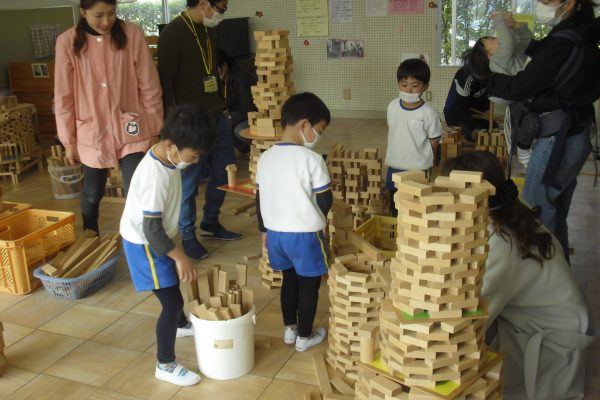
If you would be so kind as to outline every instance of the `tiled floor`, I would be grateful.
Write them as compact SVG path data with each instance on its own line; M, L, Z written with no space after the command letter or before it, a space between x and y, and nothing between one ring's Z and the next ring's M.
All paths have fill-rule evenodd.
M156 348L153 328L161 306L150 293L137 293L133 290L125 263L121 260L115 280L98 293L78 301L64 301L51 298L41 289L27 296L0 294L0 318L4 323L4 332L9 369L0 380L0 399L113 400L129 399L186 400L211 398L244 400L265 399L302 399L306 390L315 388L317 382L311 355L326 349L326 343L305 353L297 353L292 346L284 345L280 337L282 332L278 291L268 291L261 287L255 260L251 263L249 284L255 288L257 312L255 367L249 375L233 381L216 381L205 378L198 386L183 389L154 380L153 373ZM592 188L592 178L582 177L574 199L570 218L572 243L574 247L573 270L584 289L592 309L600 312L600 276L598 272L600 212L598 188ZM205 242L211 253L211 258L197 264L200 270L216 263L230 268L244 256L259 252L260 241L254 217L228 215L227 209L243 204L245 200L228 195L222 218L224 226L244 233L244 239L236 242ZM336 120L326 132L316 151L326 152L333 143L343 143L347 148L357 150L366 147L378 147L384 156L387 135L385 120ZM26 202L40 208L78 212L78 200L55 200L52 196L50 181L46 173L35 172L25 175L20 186L12 186L8 180L2 181L6 201ZM588 399L600 399L600 345L597 341L587 352ZM105 202L101 206L101 229L105 232L116 232L123 205ZM193 338L178 339L176 351L179 358L192 368L197 367ZM324 285L321 292L317 322L327 326L327 289ZM78 216L77 229L81 229Z

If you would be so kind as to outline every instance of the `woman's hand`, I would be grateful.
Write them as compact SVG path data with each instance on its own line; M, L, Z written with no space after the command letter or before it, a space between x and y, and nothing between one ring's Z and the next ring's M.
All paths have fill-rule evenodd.
M67 159L70 165L73 166L80 161L79 158L78 152L76 146L69 146L65 147L65 156Z

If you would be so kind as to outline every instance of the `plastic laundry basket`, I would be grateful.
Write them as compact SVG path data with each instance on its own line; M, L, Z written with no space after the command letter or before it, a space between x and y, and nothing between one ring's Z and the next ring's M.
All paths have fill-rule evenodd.
M211 379L226 380L238 378L249 373L254 366L254 342L255 306L249 312L238 318L225 321L215 321L201 320L190 313L190 320L193 326L195 343L199 368L202 374Z
M72 199L80 196L83 188L83 179L82 164L72 166L64 166L58 167L52 166L48 166L48 171L50 175L54 197L58 199Z

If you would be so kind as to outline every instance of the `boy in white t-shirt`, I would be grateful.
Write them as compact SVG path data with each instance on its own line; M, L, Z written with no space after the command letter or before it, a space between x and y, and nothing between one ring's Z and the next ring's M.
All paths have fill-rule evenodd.
M391 178L393 173L408 170L430 170L434 164L440 139L442 134L442 129L439 116L432 106L421 99L422 95L428 87L431 75L428 65L422 59L408 59L401 63L397 71L397 78L399 90L399 97L391 101L387 109L387 119L389 128L387 149L385 162L388 166L386 182L386 187L391 191L391 212L394 217L398 214L394 206L393 196L396 190Z
M263 235L263 246L267 247L270 260L273 270L282 270L281 306L284 323L284 343L295 344L296 350L302 352L322 342L326 336L325 327L312 328L316 313L321 276L327 273L328 267L324 233L326 217L332 204L331 182L326 165L321 155L312 151L330 120L330 113L326 105L313 93L301 93L290 97L282 107L282 125L284 129L281 141L261 155L257 168L256 183L256 205L259 228Z
M179 248L174 245L173 238L177 235L182 192L180 171L198 160L203 153L211 150L215 142L215 129L211 116L197 104L171 108L161 132L161 141L152 147L140 162L133 175L120 225L120 233L123 239L123 247L136 291L152 291L160 301L162 310L157 322L157 363L155 371L155 378L181 386L189 386L200 382L200 376L177 363L175 357L175 337L191 336L193 331L183 312L184 303L179 287L179 282L189 282L196 278L196 271L191 259Z

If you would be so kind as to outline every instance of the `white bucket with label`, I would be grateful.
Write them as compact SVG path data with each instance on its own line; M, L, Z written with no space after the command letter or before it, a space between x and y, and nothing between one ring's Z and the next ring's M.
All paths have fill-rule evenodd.
M48 166L48 171L50 175L54 197L57 199L72 199L80 196L83 188L83 174L82 165L80 164L73 166L64 166L58 167L52 166Z
M255 308L254 305L251 310L240 318L224 321L215 321L201 320L191 313L189 317L194 330L194 337L199 369L202 374L210 379L223 380L235 379L248 374L254 366L254 342Z

